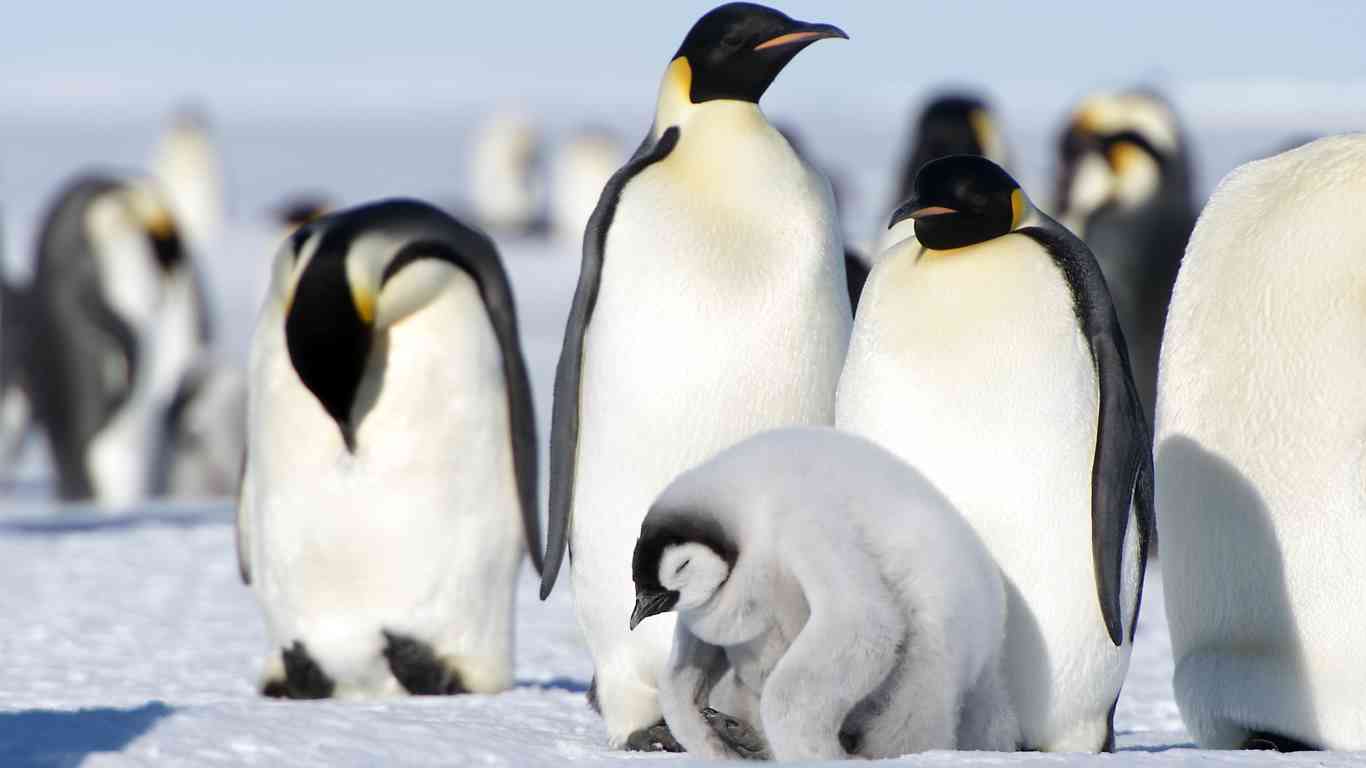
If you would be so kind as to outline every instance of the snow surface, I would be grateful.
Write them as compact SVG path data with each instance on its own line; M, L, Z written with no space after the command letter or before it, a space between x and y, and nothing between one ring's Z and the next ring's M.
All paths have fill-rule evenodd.
M519 588L517 688L502 695L369 701L281 702L263 699L254 692L266 645L263 623L250 591L237 580L230 502L151 504L111 512L50 505L42 455L35 444L19 478L0 504L0 765L468 765L547 766L653 762L690 766L688 757L607 752L604 728L583 700L592 669L574 618L568 579L542 604L528 566ZM220 355L227 361L243 360L267 266L280 234L265 218L265 209L291 193L323 189L346 203L392 194L418 195L442 202L458 200L463 166L459 140L469 133L470 115L445 120L390 120L221 126L233 222L221 249L201 260L219 317ZM1116 716L1120 754L1103 756L929 753L896 762L917 765L1006 763L1205 764L1261 762L1366 765L1366 757L1313 753L1289 756L1193 750L1171 694L1171 657L1157 569L1149 580L1130 674ZM123 168L143 165L156 136L157 124L97 125L0 122L0 202L4 202L6 263L12 274L26 275L38 215L64 177L92 163ZM498 238L514 285L543 438L549 432L551 381L578 269L578 253L552 243ZM814 117L795 123L848 188L850 230L856 238L869 235L887 202L881 199L900 149L901 126ZM1233 165L1275 147L1285 137L1282 127L1230 129L1199 146L1206 189ZM1024 177L1043 199L1053 125L1037 119L1012 136ZM613 116L627 145L643 132L647 115Z

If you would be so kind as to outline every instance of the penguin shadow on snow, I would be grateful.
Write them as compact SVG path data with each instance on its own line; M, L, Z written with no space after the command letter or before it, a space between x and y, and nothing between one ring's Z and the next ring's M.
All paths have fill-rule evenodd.
M175 709L160 701L150 701L140 706L126 709L104 707L71 711L45 710L26 710L0 713L0 765L79 765L87 757L96 753L120 751L140 736L152 730L156 723L173 713Z
M1213 527L1220 529L1241 528L1241 535L1235 543L1225 539L1201 542L1201 557L1212 558L1214 567L1205 573L1218 573L1237 562L1253 562L1265 576L1262 584L1276 584L1278 589L1249 593L1235 586L1225 592L1226 598L1237 606L1257 605L1254 612L1283 617L1274 636L1241 638L1240 646L1253 656L1259 642L1294 651L1289 661L1297 679L1303 679L1304 660L1294 613L1285 584L1284 562L1268 509L1259 492L1235 466L1189 437L1178 435L1166 438L1158 448L1155 464L1164 475L1159 481L1170 489L1165 495L1191 496L1199 489L1218 488L1217 502L1202 504L1198 514L1223 517ZM1248 695L1248 685L1233 686L1224 684L1234 676L1245 677L1248 664L1232 664L1222 670L1208 655L1199 653L1175 659L1173 686L1177 699L1200 702L1203 718L1217 712L1222 717L1218 727L1248 730L1244 749L1278 749L1278 744L1291 750L1311 747L1274 733L1258 731L1258 724L1233 721L1227 714L1246 710L1242 699ZM1302 688L1273 691L1289 700L1278 709L1301 712L1306 722L1315 722L1314 705ZM1225 638L1222 645L1206 653L1228 657L1231 651ZM1181 584L1169 577L1163 582L1167 588L1181 589ZM1238 613L1224 613L1224 621L1238 621Z
M590 690L590 684L581 680L568 677L555 677L547 680L530 680L522 679L516 681L514 687L518 689L564 692L574 694L588 694Z

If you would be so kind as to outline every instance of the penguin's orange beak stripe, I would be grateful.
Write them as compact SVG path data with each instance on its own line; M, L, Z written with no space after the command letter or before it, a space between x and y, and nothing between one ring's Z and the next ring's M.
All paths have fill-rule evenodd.
M752 49L756 51L797 43L834 36L830 32L822 31L799 31L780 35L758 44Z
M929 206L917 210L910 214L910 218L915 220L943 215L959 213L958 210L942 206Z

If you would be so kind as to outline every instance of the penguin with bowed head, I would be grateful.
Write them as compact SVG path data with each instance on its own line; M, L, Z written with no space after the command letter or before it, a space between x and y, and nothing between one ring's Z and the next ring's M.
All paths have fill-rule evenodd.
M1221 182L1201 214L1175 284L1161 356L1155 451L1164 590L1175 666L1173 688L1185 725L1203 748L1366 750L1366 723L1361 704L1366 665L1358 640L1366 633L1366 517L1363 513L1365 409L1358 397L1366 387L1366 326L1362 289L1366 284L1366 221L1360 213L1366 194L1366 133L1325 138L1237 169Z
M946 499L915 470L869 440L827 428L787 428L756 435L679 477L656 500L642 525L632 561L637 600L629 623L634 627L649 615L677 611L673 650L661 681L661 702L671 731L690 754L712 758L751 757L765 753L779 760L887 758L934 749L1014 750L1018 734L1002 672L1007 602L1000 574L980 539Z
M511 685L515 583L523 555L529 550L539 570L535 430L530 389L519 341L512 294L495 247L488 238L425 203L398 198L343 210L304 224L282 244L276 256L272 285L256 327L249 362L248 455L239 502L237 528L240 574L260 599L271 641L261 692L293 698L504 691Z
M165 447L167 413L186 375L204 355L209 335L206 305L185 243L160 191L144 178L101 173L79 176L63 188L46 215L40 233L33 280L23 302L23 323L27 326L22 365L35 425L47 435L57 477L57 495L64 500L92 500L105 504L127 504L145 497L161 484L157 459Z
M1159 354L1170 295L1198 212L1188 144L1171 104L1153 92L1137 90L1093 94L1078 105L1060 139L1057 218L1086 242L1099 263L1125 333L1135 380L1147 419L1152 423Z
M1130 372L1124 338L1095 259L1079 239L1036 209L1016 182L998 166L982 157L953 156L929 162L918 174L913 195L891 218L901 238L880 260L865 289L837 399L837 426L870 437L918 468L974 526L1006 576L1010 601L1006 674L1027 750L1089 751L1113 749L1113 712L1128 666L1153 522L1151 442Z
M851 321L839 227L829 182L798 155L758 108L759 99L789 61L814 41L846 35L831 25L800 22L764 6L733 2L706 13L690 30L664 72L651 131L631 160L608 181L586 231L582 267L557 371L552 423L549 534L541 596L549 595L567 547L572 551L576 611L594 661L595 694L612 746L651 749L674 746L663 724L655 686L670 649L671 621L663 620L630 634L622 620L634 602L630 565L636 530L650 502L676 474L757 431L782 426L833 422L835 386L845 354Z

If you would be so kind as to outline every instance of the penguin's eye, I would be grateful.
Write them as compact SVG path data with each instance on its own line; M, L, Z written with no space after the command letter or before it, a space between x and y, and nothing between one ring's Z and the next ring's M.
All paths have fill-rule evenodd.
M676 576L680 575L685 568L690 564L690 559L687 559L680 564L675 570L674 575Z
M722 40L722 45L728 48L738 48L744 43L744 36L738 32L730 32Z

